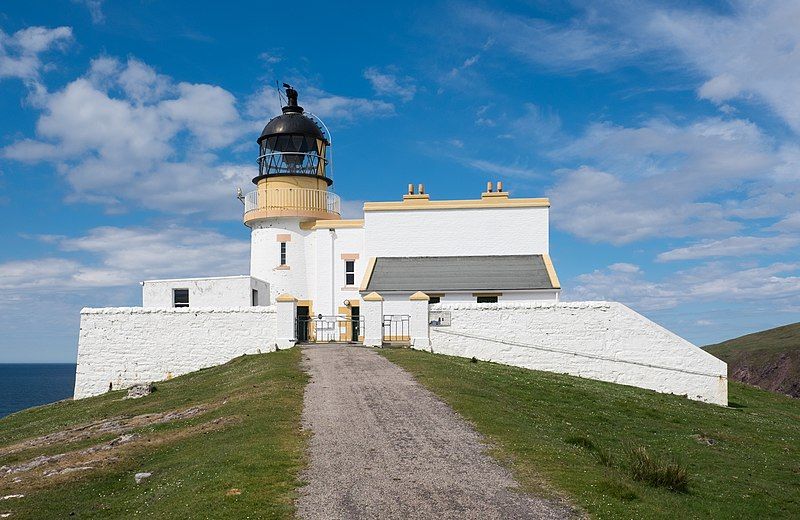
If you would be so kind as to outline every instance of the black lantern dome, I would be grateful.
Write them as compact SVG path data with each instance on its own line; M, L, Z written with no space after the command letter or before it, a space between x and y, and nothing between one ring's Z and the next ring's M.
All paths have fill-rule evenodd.
M328 185L332 184L328 171L327 149L330 145L330 141L315 120L304 114L304 109L297 104L298 92L290 86L284 83L288 103L282 109L283 113L268 122L257 141L259 145L259 176L252 180L256 184L260 179L279 176L313 176L325 180Z

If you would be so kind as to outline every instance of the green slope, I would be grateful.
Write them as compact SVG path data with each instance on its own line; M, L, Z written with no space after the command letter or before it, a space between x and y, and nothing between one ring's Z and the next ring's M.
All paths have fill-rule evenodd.
M708 352L728 363L729 377L734 380L743 382L795 397L800 397L800 322L747 335L720 343L703 347Z
M524 488L564 493L595 518L800 518L800 401L737 383L729 384L731 408L721 407L639 389L561 375L408 350L388 350L380 353L406 369L469 421L494 444L493 453L510 464ZM689 474L688 492L677 492L633 479L630 451L643 447L654 457L669 461L675 458Z
M304 440L299 426L306 375L299 369L300 349L286 351L238 358L225 365L192 373L157 385L155 393L136 400L120 400L126 392L116 392L78 401L66 401L16 413L0 420L0 468L0 497L22 493L25 497L0 500L0 514L11 513L9 519L102 518L291 518L298 472L303 463ZM39 457L54 457L28 471L7 472ZM133 481L136 472L151 472L152 476L138 485Z

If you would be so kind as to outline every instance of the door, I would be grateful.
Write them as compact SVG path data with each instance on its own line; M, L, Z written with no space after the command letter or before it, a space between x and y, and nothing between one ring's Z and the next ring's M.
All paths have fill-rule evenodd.
M309 329L310 325L309 310L309 306L297 306L297 318L296 337L298 342L307 342L309 338Z
M361 330L360 329L360 308L354 305L351 309L351 341L358 342Z

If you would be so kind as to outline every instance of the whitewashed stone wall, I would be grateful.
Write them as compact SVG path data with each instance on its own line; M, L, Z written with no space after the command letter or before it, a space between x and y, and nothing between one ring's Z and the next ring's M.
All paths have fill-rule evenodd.
M727 367L725 363L623 305L615 302L531 302L526 303L470 304L439 304L431 306L430 310L446 310L451 312L452 325L448 327L432 327L430 331L430 349L436 353L468 357L526 368L566 374L644 388L666 393L685 395L691 399L727 406ZM415 344L414 348L426 348Z
M274 307L211 308L210 309L108 308L96 309L86 308L81 311L81 319L74 398L82 398L106 392L112 383L114 389L124 388L137 383L163 380L199 369L224 363L237 356L272 351L276 349L276 316Z

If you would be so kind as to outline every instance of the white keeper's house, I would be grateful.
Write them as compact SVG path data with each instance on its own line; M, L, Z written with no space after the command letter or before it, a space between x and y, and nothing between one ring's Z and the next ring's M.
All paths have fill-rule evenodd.
M498 181L476 188L475 199L442 201L426 193L422 184L412 185L394 201L364 203L364 219L342 219L339 198L332 190L331 138L325 126L297 104L297 91L286 85L287 103L281 114L269 121L259 138L259 175L252 180L256 189L239 197L244 205L243 221L251 233L250 275L143 281L142 307L82 310L75 397L83 397L145 381L159 380L222 362L243 354L269 351L302 343L338 341L375 346L390 344L627 384L719 404L727 404L726 364L617 302L559 302L561 287L549 252L549 200L545 198L513 198Z

